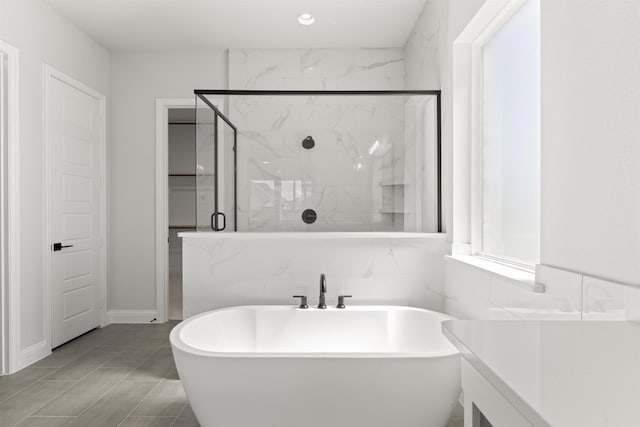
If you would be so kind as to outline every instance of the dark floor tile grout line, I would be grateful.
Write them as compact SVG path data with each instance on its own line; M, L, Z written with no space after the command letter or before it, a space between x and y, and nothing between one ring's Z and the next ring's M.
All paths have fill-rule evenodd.
M99 369L109 369L128 368L131 370L125 376L110 387L77 416L53 416L51 417L67 418L71 417L75 420L95 404L117 385L125 381L126 377L137 369L163 349L170 346L160 344L156 350L134 367L109 367L103 366L120 355L115 355L111 358L105 361L77 380L66 379L61 379L47 380L46 378L75 362L81 357L94 350L101 347L126 347L126 345L105 345L95 344L82 351L75 357L59 367L33 367L36 369L54 369L43 377L35 380L6 398L0 401L1 402L7 401L28 388L41 381L56 382L68 382L69 386L63 389L58 393L47 400L40 406L26 416L19 420L14 426L22 422L29 417L36 417L43 418L49 416L39 416L34 414L55 399L56 399L71 388ZM167 379L162 377L158 382L151 390L136 406L118 425L122 424L133 412L149 395L154 390L163 382ZM188 401L174 419L171 425L173 426L188 404ZM130 381L131 382L153 382L148 380Z
M134 372L147 361L157 354L159 352L163 349L162 348L158 348L157 350L152 353L146 358L133 368L132 371L127 374L120 382L149 382L149 380L127 380L126 378ZM161 382L165 379L163 378L158 382ZM107 363L109 362L104 362Z
M62 369L66 368L68 366L72 363L76 361L81 357L90 351L94 350L96 348L91 348L93 349L88 350L84 353L83 353L78 357L73 359L66 364L56 369L42 379L43 380L54 374ZM74 381L80 381L92 373L102 365L98 365L95 369L91 371L87 374L79 379ZM61 379L57 381L63 381L65 380ZM52 381L56 381L54 380L49 380Z
M109 368L102 368L102 364L81 378L76 381L69 381L71 382L70 386L63 390L52 398L47 401L42 405L36 409L30 414L18 422L18 423L29 417L34 416L35 413L70 389L72 387L80 382L99 369L111 369ZM122 379L114 384L108 388L106 392L102 394L99 398L92 402L80 415L92 406L109 391L116 385L122 381ZM56 380L61 382L65 382L65 380ZM72 417L77 418L79 415ZM47 381L45 380L38 380L41 381ZM49 381L55 381L54 379Z
M90 404L80 413L76 416L76 419L80 417L91 408L99 401L104 397L113 389L119 384L122 382L122 378L121 380L116 382L113 384L102 394Z
M164 379L163 379L154 386L138 403L121 421L117 426L118 427L119 427L124 423L127 418L131 416L136 409L149 397L152 392L160 386L164 381Z
M48 367L55 369L52 373L57 371L58 370L63 368L76 361L81 357L88 353L89 352L95 349L95 346L89 348L84 351L81 351L77 356L70 360L66 363L58 367ZM53 353L52 351L47 357L51 356ZM43 359L40 360L44 360L44 357Z
M62 369L68 365L65 365L65 366L54 371L42 379L40 380L45 381L72 381L75 383L77 383L81 381L102 367L102 365L99 365L80 378L76 380L67 380L61 379L53 380L49 380L45 379L47 378L55 373L60 369Z
M131 368L130 372L127 373L123 378L116 382L110 387L101 395L89 405L88 405L86 409L76 416L76 419L80 417L104 397L113 389L119 384L123 383L127 376L133 372L147 360L148 358L139 363L135 368ZM157 352L154 352L149 358L153 356ZM101 365L96 369L103 367ZM103 364L108 362L106 360ZM158 384L163 381L161 380Z
M176 418L175 416L161 415L128 415L127 418L154 418L152 419L159 418Z
M33 381L25 386L14 393L10 395L3 399L0 399L0 402L4 402L7 401L16 395L25 390L31 386L39 381L43 381L43 379L42 378L38 378ZM45 377L49 375L45 375L44 377Z
M75 385L75 381L71 380L45 380L45 379L48 375L46 377L40 378L37 379L27 385L4 399L0 400L0 402L4 402L9 400L25 390L30 387L39 382L45 381L52 382L72 382L71 386ZM56 372L54 371L49 374ZM69 388L65 389L66 390Z
M68 416L62 415L38 415L32 414L25 418L75 418L75 416L74 416L66 415ZM22 421L21 419L20 423Z
M26 416L21 419L16 423L15 422L14 426L20 423L34 414L45 406L50 402L57 398L76 384L78 382L74 382L70 381L70 385L66 388L62 390L51 398L47 400L40 406Z
M174 420L171 424L170 427L174 427L175 424L179 418L185 410L187 406L188 404L189 406L188 398L187 401L184 405L182 409L179 411Z
M138 368L145 362L159 351L160 351L160 347L145 359L140 362L136 365L132 367L127 366L126 368L132 368L132 371L127 374L127 376ZM104 362L100 366L100 367L111 368L123 368L121 367L111 367L103 366L108 363L109 363L115 359L116 358L120 356L121 355L115 355L114 357ZM120 381L124 381L124 379Z

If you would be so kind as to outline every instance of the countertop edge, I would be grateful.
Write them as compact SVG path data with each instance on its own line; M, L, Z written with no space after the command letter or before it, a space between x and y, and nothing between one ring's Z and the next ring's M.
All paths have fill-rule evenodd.
M548 422L507 384L489 367L468 348L447 326L457 320L443 321L441 327L442 333L460 352L463 358L468 361L471 366L495 388L498 393L502 396L523 416L536 427L554 427Z

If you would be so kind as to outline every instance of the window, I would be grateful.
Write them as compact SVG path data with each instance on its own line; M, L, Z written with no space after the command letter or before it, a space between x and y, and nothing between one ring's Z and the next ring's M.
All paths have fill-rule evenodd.
M475 221L479 229L480 242L474 242L474 253L481 255L531 267L539 261L540 209L540 17L538 0L529 0L482 45L480 56L481 60L481 102L475 105L483 112L478 116L482 130L477 133L481 145L476 158L481 176L481 183L476 188L480 190L480 206L474 214L481 217Z

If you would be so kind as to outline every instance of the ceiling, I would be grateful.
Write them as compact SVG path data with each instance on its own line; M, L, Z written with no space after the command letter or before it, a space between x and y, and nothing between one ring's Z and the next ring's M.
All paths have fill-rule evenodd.
M98 42L111 51L195 50L213 48L252 48L256 49L301 48L400 47L404 45L427 0L44 0ZM299 25L296 18L302 13L312 13L315 17L315 24L310 26Z

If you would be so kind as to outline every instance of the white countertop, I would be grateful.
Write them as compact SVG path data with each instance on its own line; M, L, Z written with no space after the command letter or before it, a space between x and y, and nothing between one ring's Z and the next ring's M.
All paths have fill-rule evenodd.
M447 233L422 233L400 232L216 232L202 231L200 232L179 232L178 236L184 238L204 238L227 239L294 239L299 238L312 239L334 239L338 238L361 239L435 239L447 239Z
M534 425L561 427L640 427L640 323L611 321L607 322L583 321L472 321L454 320L443 323L443 332L458 348L466 359L518 410Z

